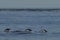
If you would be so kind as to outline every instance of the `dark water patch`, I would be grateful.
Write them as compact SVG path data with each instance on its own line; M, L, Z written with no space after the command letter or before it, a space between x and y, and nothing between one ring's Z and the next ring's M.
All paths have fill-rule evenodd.
M11 32L7 33L1 33L0 31L0 36L8 37L15 36L15 37L18 36L46 36L48 34L46 33L27 33L15 32L9 33Z
M51 34L59 35L60 33L60 32L54 32Z
M36 8L34 9L28 8L26 9L0 9L0 11L53 11L60 10L60 8L56 8L50 9L51 8L46 9L38 8L40 9Z

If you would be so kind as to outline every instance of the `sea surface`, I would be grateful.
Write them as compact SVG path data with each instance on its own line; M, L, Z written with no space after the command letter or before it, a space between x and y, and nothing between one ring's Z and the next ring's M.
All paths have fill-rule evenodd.
M0 11L0 40L60 40L60 10L56 11ZM7 28L11 28L11 30L24 30L28 28L32 29L33 30L31 34L27 34L13 33L5 33L4 30L5 29ZM48 32L46 33L40 33L39 31L41 28L42 25Z

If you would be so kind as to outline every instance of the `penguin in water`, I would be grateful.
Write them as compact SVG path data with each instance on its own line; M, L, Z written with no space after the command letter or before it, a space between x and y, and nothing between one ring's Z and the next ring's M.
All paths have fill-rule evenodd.
M22 32L18 30L12 31L11 30L10 28L7 28L3 31L5 32Z
M45 33L48 31L42 27L44 26L41 26L41 30L38 32Z
M45 29L41 29L40 32L45 33L48 31Z
M33 30L29 29L25 29L25 32L31 32Z
M9 28L7 28L3 31L6 32L10 32L11 29Z

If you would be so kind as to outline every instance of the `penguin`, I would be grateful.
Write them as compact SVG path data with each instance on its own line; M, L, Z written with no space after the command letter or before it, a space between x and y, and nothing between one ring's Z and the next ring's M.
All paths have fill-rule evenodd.
M7 28L3 31L6 32L10 32L11 29L9 28Z
M41 29L40 32L45 33L48 31L45 29Z
M26 32L31 32L33 30L29 29L25 29Z
M42 26L41 25L41 30L38 32L46 33L48 31Z

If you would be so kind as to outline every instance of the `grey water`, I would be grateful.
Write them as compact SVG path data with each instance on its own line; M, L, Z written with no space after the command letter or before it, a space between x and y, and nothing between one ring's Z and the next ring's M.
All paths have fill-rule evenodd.
M37 11L0 11L0 40L60 40L60 11L39 11L41 12ZM11 33L5 33L4 30L6 28L11 28L11 30L26 30L24 29L29 28L33 30L33 33L31 34L25 34ZM44 26L45 30L46 28L48 32L46 33L39 33L39 31L41 28L41 26Z

